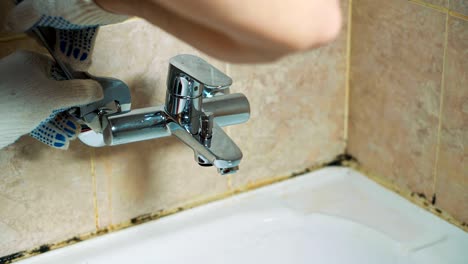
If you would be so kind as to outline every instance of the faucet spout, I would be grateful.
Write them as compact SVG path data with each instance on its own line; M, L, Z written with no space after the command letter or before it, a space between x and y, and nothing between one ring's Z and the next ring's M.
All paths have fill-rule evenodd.
M234 142L217 124L213 124L212 136L210 144L202 144L197 137L190 134L180 125L176 122L169 122L167 125L172 134L188 146L194 151L196 161L203 166L215 166L220 174L224 175L227 174L234 173L238 170L238 166L242 158L242 153L238 146Z

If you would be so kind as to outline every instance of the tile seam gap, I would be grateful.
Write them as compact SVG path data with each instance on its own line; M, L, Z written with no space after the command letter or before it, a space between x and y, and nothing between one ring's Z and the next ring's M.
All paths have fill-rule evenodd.
M451 8L443 7L427 3L420 0L406 0L409 2L434 10L444 13L448 14L451 16L459 18L463 20L467 20L468 22L468 16L457 12L452 10L449 9ZM447 3L450 4L450 2Z
M352 9L353 1L349 0L348 7L348 23L347 27L346 60L346 64L345 97L344 130L343 132L344 134L345 149L347 149L349 134L349 122L350 94L350 90L351 58L351 49L352 27Z
M113 215L112 198L112 180L113 171L111 171L112 173L108 174L107 172L106 174L107 182L108 204L109 210L108 214L109 220L109 225L108 223L109 228L112 228L113 224L113 220L112 215Z
M94 214L95 226L98 231L99 229L99 215L98 211L97 194L96 178L95 163L95 151L92 147L91 150L91 158L90 156L91 170L92 184L93 200Z
M444 13L448 13L449 11L449 9L448 8L439 6L432 4L427 3L420 0L407 0L408 2L422 6L430 9L438 11Z
M437 194L436 193L437 177L437 172L439 160L440 148L440 144L442 128L443 118L442 114L443 112L444 95L445 89L445 79L446 65L448 45L449 23L449 13L446 16L445 26L444 43L443 58L441 82L440 86L441 88L440 92L439 119L437 131L437 136L435 154L435 159L433 169L433 185L432 183L433 195Z
M448 12L450 16L458 18L465 21L468 21L468 16L464 15L454 11L450 11Z

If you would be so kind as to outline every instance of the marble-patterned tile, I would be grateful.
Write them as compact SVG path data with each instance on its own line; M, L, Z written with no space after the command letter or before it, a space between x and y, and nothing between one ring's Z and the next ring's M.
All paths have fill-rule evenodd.
M0 150L0 256L3 256L49 243L59 242L79 234L95 231L95 216L94 212L92 180L90 166L90 156L87 149L79 143L73 143L68 151L55 150L29 137L25 136L13 145Z
M363 167L394 182L402 188L425 194L428 198L433 195L433 173L437 140L443 58L443 50L446 14L403 0L386 1L356 0L353 4L353 29L351 59L350 112L348 151L359 160Z
M465 16L468 16L468 1L464 0L450 0L450 10L454 11L461 14ZM466 21L466 18L465 19Z
M449 23L448 42L445 66L445 82L442 114L441 118L442 124L436 182L436 196L437 194L436 206L450 213L457 219L468 224L468 108L468 21L456 18L450 18Z

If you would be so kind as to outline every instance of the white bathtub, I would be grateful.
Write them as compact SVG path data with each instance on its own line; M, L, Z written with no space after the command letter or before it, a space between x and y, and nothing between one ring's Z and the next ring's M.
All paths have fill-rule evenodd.
M387 263L468 264L468 234L376 184L362 175L350 169L329 167L312 173L227 199L189 210L148 223L99 237L21 261L22 264L33 263L78 263L82 264L113 263L245 263L309 263L326 264L330 263L383 264Z

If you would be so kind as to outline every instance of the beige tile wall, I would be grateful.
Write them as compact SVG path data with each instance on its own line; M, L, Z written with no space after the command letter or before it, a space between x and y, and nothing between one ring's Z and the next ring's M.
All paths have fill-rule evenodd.
M448 5L449 0L420 0L420 2L426 3L434 5L443 7L447 7ZM418 2L418 0L415 0L415 2Z
M452 15L458 16L462 15L463 16L468 16L468 1L464 0L407 0L415 3L424 5L425 4L434 5L431 7L439 8L437 7L443 8L440 10L448 11L445 9L447 9L452 12Z
M450 0L450 10L454 11L465 16L466 16L468 16L468 1L464 0ZM465 21L467 18L465 17Z
M64 152L48 148L26 136L13 145L0 151L0 256L35 247L45 243L58 242L79 234L116 226L137 216L175 208L186 204L243 188L258 181L291 174L332 160L344 151L346 60L347 35L345 26L343 35L332 45L309 53L293 55L274 64L253 66L230 65L214 60L141 20L132 20L122 24L102 28L97 41L92 73L123 79L131 87L135 108L156 105L164 102L166 73L169 58L180 53L190 53L199 55L229 74L235 80L231 91L245 93L251 101L252 115L249 123L227 129L245 153L239 174L228 177L219 176L212 168L204 169L195 164L192 152L174 138L163 139L110 148L90 149L79 142L73 142L69 151ZM41 51L31 39L0 42L0 58L19 48ZM347 3L343 1L346 16Z
M433 193L433 168L437 139L437 131L439 119L439 105L442 74L445 21L445 14L404 0L385 1L363 0L354 0L353 5L353 28L351 62L353 67L351 67L349 152L371 170L378 174L387 176L397 184L432 197Z
M447 211L460 221L468 222L468 180L467 153L466 149L468 132L467 100L468 84L467 80L468 42L467 37L468 23L461 15L417 3L418 1L395 0L391 1L353 0L351 60L349 139L348 152L357 158L365 169L394 183L402 189L422 194L430 201L435 197L435 206Z
M442 100L440 143L438 157L437 169L435 177L435 192L437 195L437 205L446 210L457 218L468 224L468 107L468 20L465 20L453 17L449 17L448 26L448 35L447 50L445 64L444 90Z

